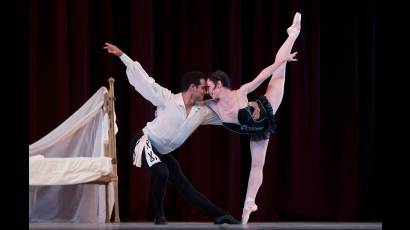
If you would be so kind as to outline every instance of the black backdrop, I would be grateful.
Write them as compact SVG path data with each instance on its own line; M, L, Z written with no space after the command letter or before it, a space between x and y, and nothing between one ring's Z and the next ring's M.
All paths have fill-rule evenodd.
M294 12L302 12L302 31L292 50L298 51L298 62L288 64L284 99L277 114L278 134L270 140L264 171L264 181L256 200L260 210L251 216L252 221L381 221L381 181L378 115L378 105L379 21L368 3L344 1L323 4L319 0L307 1L244 1L228 0L190 1L186 0L140 1L71 1L29 0L29 128L28 141L32 143L48 133L72 114L110 77L115 77L117 122L119 129L117 137L119 168L120 212L123 221L152 220L152 207L150 195L150 177L143 171L132 166L128 150L129 141L134 134L153 118L155 108L135 91L128 83L124 67L119 59L105 53L101 46L107 41L117 45L133 59L139 61L150 75L160 84L175 92L179 92L179 80L184 72L195 69L206 72L221 68L231 76L234 89L253 79L262 69L273 62L276 52L287 37L286 28L291 24ZM247 140L220 127L201 127L174 153L186 175L195 187L222 208L239 218L245 194L251 159ZM206 221L210 219L202 211L189 206L170 185L164 202L169 221ZM255 93L263 93L267 87L265 82Z

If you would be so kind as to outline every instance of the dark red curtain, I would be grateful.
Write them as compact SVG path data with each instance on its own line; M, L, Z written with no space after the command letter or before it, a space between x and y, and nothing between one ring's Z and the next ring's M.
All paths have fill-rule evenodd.
M198 70L206 73L221 68L231 76L234 89L253 79L262 69L273 62L276 52L287 37L286 28L291 24L294 12L302 12L302 31L293 49L298 52L298 62L288 63L284 99L277 114L278 132L270 141L264 169L264 180L256 200L260 210L251 216L251 221L381 221L380 155L376 147L378 138L376 91L378 55L378 19L366 4L346 2L325 6L318 0L265 1L209 0L103 1L29 0L29 143L33 143L48 133L75 112L99 87L106 85L109 77L115 77L116 109L119 132L117 136L119 171L120 213L122 221L147 221L152 219L150 188L151 179L147 173L132 166L128 146L133 135L154 117L155 108L129 85L122 62L102 49L104 42L110 42L118 46L133 59L139 61L145 69L157 82L175 93L179 92L180 77L187 71ZM200 128L174 153L187 177L198 190L223 209L240 218L251 161L248 140L225 130L221 127L204 126ZM165 200L166 213L169 221L210 221L203 211L189 206L170 185ZM265 83L254 93L265 93Z

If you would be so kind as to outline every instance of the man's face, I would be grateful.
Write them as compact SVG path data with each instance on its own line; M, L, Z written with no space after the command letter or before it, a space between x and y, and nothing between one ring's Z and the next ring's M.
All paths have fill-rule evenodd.
M193 97L195 101L195 102L199 102L203 100L206 90L207 86L205 80L201 78L200 83L197 87L194 87L195 90L193 92Z

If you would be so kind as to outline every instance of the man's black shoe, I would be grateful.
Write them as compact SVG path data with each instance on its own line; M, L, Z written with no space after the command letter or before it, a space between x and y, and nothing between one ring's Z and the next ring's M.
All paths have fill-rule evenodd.
M233 217L232 216L227 214L228 215L224 215L220 217L215 218L214 220L214 224L225 224L223 223L232 224L241 224L241 222L237 220Z
M166 220L165 216L156 216L154 220L154 224L157 225L167 225L168 223L167 218Z

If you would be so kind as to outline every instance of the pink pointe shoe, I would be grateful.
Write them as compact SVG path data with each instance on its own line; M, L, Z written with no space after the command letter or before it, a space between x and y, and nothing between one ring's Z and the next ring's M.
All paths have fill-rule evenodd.
M242 215L242 219L241 223L243 224L247 224L251 213L257 210L259 210L258 209L257 205L253 202L245 202Z
M297 37L299 35L301 27L301 15L298 11L294 16L293 23L287 30L288 35L292 37Z

